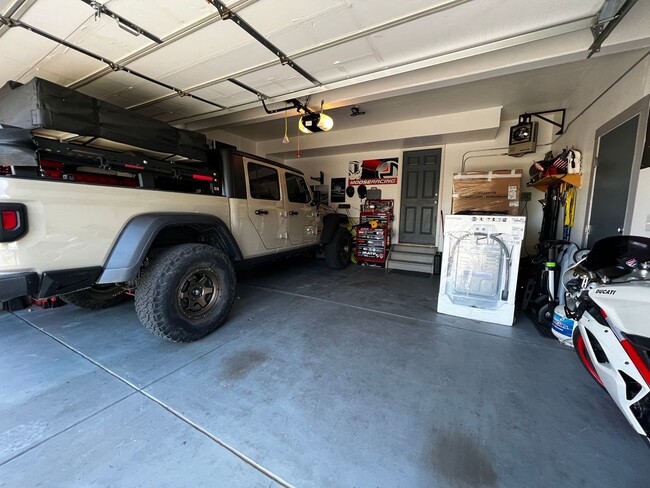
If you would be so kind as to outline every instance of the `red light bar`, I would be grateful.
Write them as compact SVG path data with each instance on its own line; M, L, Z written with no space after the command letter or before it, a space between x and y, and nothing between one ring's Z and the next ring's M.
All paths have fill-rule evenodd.
M210 176L197 174L194 174L192 175L193 179L207 181L211 181L214 179Z

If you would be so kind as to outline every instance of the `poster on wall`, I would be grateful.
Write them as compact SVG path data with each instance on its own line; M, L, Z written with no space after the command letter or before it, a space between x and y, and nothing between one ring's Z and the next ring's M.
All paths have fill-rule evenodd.
M342 178L331 178L331 196L330 201L333 203L345 203L345 198L346 178L344 177Z
M374 159L359 161L350 161L348 177L350 186L369 185L397 184L398 180L398 157L393 158L379 159Z

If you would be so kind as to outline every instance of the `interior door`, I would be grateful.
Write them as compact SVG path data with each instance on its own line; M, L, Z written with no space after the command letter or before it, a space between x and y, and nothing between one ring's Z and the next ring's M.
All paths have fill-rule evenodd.
M258 162L248 161L246 167L248 186L248 215L265 248L272 250L278 250L284 247L287 241L285 210L280 187L280 178L278 170L272 166Z
M407 243L429 245L434 245L437 220L441 149L414 151L404 153L404 166L402 172L401 210L400 219L399 243Z
M293 246L307 245L316 242L317 220L315 208L311 204L312 197L308 185L302 176L293 173L285 172L286 196L287 194L286 205L289 243Z
M638 114L600 137L594 180L593 192L590 215L587 247L591 248L595 242L605 237L624 233L627 207L633 168L637 131L640 118Z

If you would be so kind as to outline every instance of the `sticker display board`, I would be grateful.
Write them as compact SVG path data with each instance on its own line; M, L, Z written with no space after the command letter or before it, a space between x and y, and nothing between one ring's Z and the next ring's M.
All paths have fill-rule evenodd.
M446 215L444 226L444 244L437 312L472 319L512 326L514 318L516 287L520 253L525 231L525 217L498 215Z
M398 184L398 158L375 159L358 161L350 161L348 177L350 186L371 185L394 184Z

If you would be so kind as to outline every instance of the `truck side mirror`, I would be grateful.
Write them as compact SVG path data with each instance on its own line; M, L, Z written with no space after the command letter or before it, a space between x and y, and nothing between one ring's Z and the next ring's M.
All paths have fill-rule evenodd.
M312 199L310 203L311 206L317 206L320 202L321 196L321 192L317 190L314 190L313 193Z

